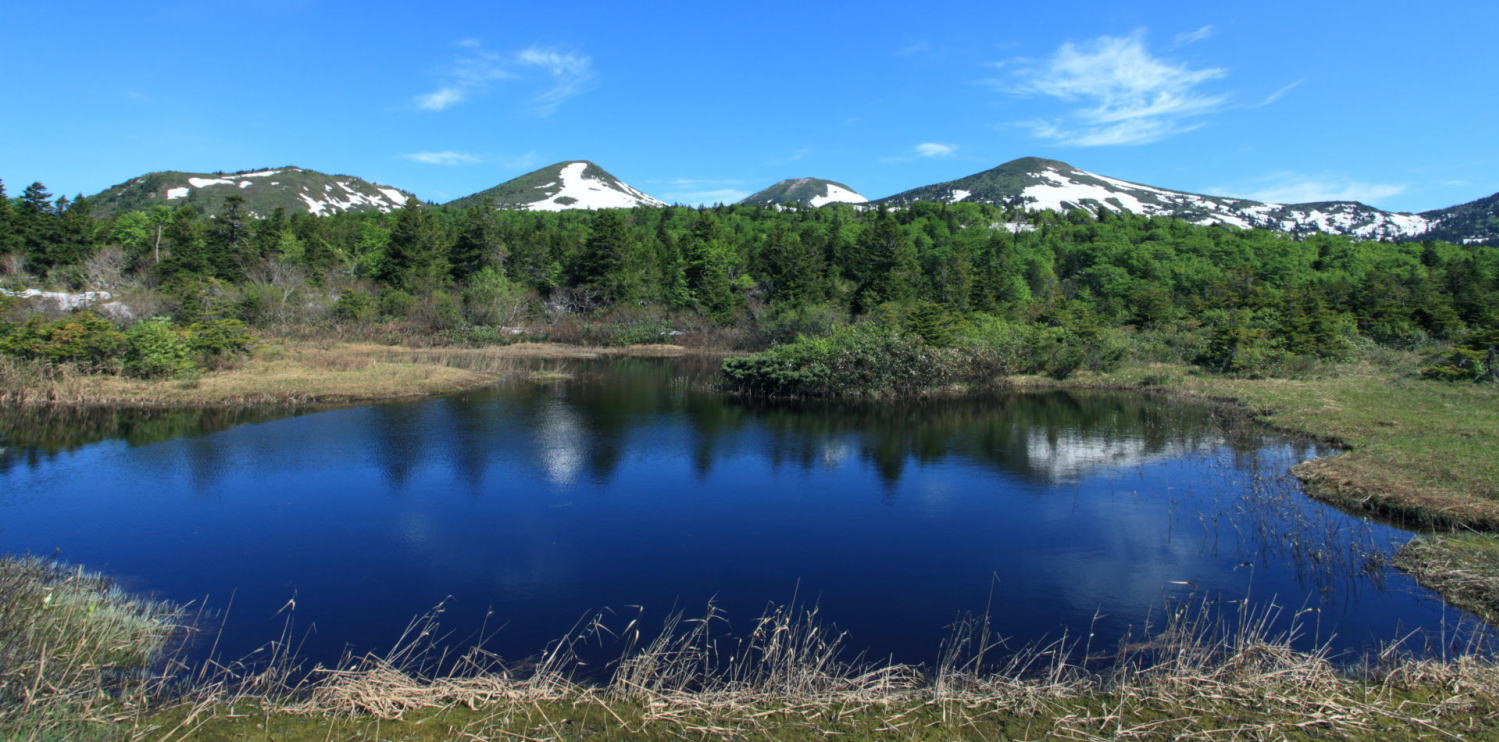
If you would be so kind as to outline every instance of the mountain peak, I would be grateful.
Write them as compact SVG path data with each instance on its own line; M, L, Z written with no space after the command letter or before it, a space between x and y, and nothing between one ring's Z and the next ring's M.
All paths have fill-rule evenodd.
M1027 156L1008 161L988 171L1034 172L1046 169L1068 171L1077 171L1078 169L1071 165L1061 161L1031 156Z
M740 201L740 205L754 205L765 206L781 204L796 203L806 206L817 207L831 203L864 203L869 200L843 183L817 178L803 177L783 180Z
M1243 228L1265 228L1294 233L1342 234L1364 239L1408 239L1427 232L1432 223L1428 215L1392 213L1354 202L1336 202L1293 204L1265 203L1237 198L1204 195L1149 186L1085 171L1059 161L1027 156L956 180L914 189L879 200L880 204L902 206L919 201L986 203L1037 210L1067 211L1077 209L1097 213L1105 211L1171 217L1202 225L1225 225Z
M230 196L237 195L244 199L245 211L265 216L280 208L290 213L300 212L321 215L345 212L374 211L388 212L401 207L413 196L407 192L346 175L331 175L290 165L280 167L228 172L198 173L179 171L159 171L146 174L106 189L94 197L95 214L102 217L123 211L143 209L159 204L173 206L190 205L209 216L222 213Z
M541 211L555 211L580 209L631 208L639 206L665 206L665 203L630 186L589 160L569 160L552 164L479 192L449 202L458 206L471 206L489 200L496 208Z

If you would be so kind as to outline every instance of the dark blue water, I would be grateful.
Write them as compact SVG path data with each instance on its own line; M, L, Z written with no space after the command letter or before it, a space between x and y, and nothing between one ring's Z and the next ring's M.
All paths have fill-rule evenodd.
M1187 600L1274 602L1299 616L1308 642L1330 640L1338 650L1363 651L1414 630L1436 638L1458 615L1379 559L1409 535L1310 501L1285 472L1315 449L1209 408L1126 394L1049 392L909 405L773 406L738 403L703 389L701 361L629 360L570 364L572 381L519 382L457 396L284 416L286 412L10 414L0 419L0 551L51 554L115 575L131 588L228 611L220 655L235 658L274 638L292 615L306 658L330 663L343 651L386 648L414 616L447 599L443 623L458 643L500 626L489 645L511 659L534 653L593 610L643 605L647 619L716 602L738 626L747 625L768 603L815 602L857 648L904 661L931 661L958 614L989 609L997 632L1022 642L1091 630L1102 646L1159 617L1164 605Z

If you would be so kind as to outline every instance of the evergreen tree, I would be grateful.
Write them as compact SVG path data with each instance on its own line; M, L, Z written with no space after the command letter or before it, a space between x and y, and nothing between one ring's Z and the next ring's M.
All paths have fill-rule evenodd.
M56 237L52 247L45 251L48 268L77 265L90 256L96 248L100 224L92 217L92 203L81 195L62 206L58 217Z
M16 253L21 251L21 242L17 227L13 206L5 191L3 181L0 181L0 256Z
M238 194L232 194L226 198L223 211L215 218L208 236L213 249L210 254L213 275L226 280L240 280L244 275L243 267L250 260L252 231L247 221L244 198Z
M389 286L415 292L432 290L441 286L447 273L444 247L439 226L417 199L409 199L403 207L397 211L384 257L376 275L376 279Z
M888 302L905 303L914 299L920 276L920 267L915 247L909 237L888 210L881 208L874 221L860 240L858 251L862 262L867 266L863 271L863 279L856 298L857 311L866 311L880 304Z
M58 238L58 221L51 196L40 182L34 182L25 189L17 204L12 218L20 248L25 255L28 263L42 270L48 267L46 255Z
M470 277L486 266L501 264L503 260L499 226L495 217L495 208L490 200L485 199L481 205L466 209L462 217L462 225L449 257L451 276L460 283L464 283Z
M183 206L171 212L170 221L164 226L161 243L162 259L158 270L164 277L175 278L188 275L209 276L213 274L214 265L206 227L198 217L198 211L193 206Z
M791 229L784 220L778 220L771 232L762 259L762 268L757 271L766 281L770 298L772 302L815 303L823 298L821 279L823 272L819 252L804 245L799 234Z
M575 280L578 285L588 289L602 302L611 303L630 301L640 294L634 270L634 245L623 213L615 209L601 209L593 213L586 243L574 269Z

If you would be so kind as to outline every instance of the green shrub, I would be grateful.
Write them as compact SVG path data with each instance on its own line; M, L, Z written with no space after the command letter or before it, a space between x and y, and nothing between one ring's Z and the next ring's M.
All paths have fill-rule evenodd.
M1127 347L1125 335L1120 330L1090 326L1076 327L1011 322L991 315L976 315L955 341L973 367L970 375L977 379L1016 374L1043 374L1062 379L1083 368L1096 371L1108 371L1118 367Z
M922 302L913 308L905 317L904 325L908 331L920 337L929 345L940 347L949 347L955 344L961 319L947 308L932 302Z
M454 330L464 325L462 311L458 298L445 291L435 291L420 297L413 302L408 314L408 318L423 325L432 330L442 332Z
M198 365L211 368L223 367L239 357L246 355L253 339L244 323L235 319L221 319L197 323L186 328L185 336L191 351Z
M412 295L400 289L392 289L382 293L379 298L379 313L381 317L389 319L406 319L411 314L415 299Z
M1264 375L1272 365L1282 360L1285 355L1277 343L1270 339L1268 330L1253 326L1249 312L1239 311L1230 316L1212 330L1204 351L1193 361L1198 365L1217 373L1248 375Z
M374 298L367 291L360 289L352 289L341 293L334 303L332 310L334 317L340 321L362 323L375 319L377 311Z
M609 345L620 346L654 343L658 343L667 338L671 330L670 325L663 320L638 320L610 326L607 331L607 341Z
M821 337L831 334L845 319L840 310L832 304L780 304L772 306L760 319L759 328L773 343L785 343L794 340L799 336Z
M155 317L138 323L126 332L126 348L124 370L127 375L142 378L161 378L185 375L196 369L192 359L193 352L190 343L181 330L174 328L169 319L162 317Z
M963 378L966 367L961 354L952 349L934 348L915 336L898 329L880 325L864 324L840 329L825 337L813 338L806 337L748 356L726 359L721 368L726 387L735 393L775 397L826 397L849 396L885 397L913 395L923 390L945 386Z
M485 267L473 276L463 294L464 315L472 323L482 325L504 324L513 321L522 313L526 300L525 291L519 286L505 277L504 273L491 267Z
M37 316L30 317L23 324L13 326L0 337L0 352L25 359L41 360L53 363L75 363L87 370L100 371L112 370L118 356L125 344L127 338L107 321L88 311L81 311L54 321L47 321Z
M1422 377L1447 381L1499 381L1499 328L1475 331L1466 336L1450 350L1431 359L1431 364L1420 369Z

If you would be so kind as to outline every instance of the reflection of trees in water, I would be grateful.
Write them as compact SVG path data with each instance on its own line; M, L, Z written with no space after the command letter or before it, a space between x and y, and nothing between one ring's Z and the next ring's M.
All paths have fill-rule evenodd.
M522 433L553 481L569 481L579 468L601 482L611 479L629 448L632 431L671 420L683 420L691 431L690 456L697 473L705 477L721 458L752 447L774 466L822 467L857 455L889 485L897 484L911 460L926 463L956 456L1043 483L1074 480L1093 468L1130 465L1223 444L1249 464L1269 439L1267 430L1201 405L1169 403L1143 396L1112 393L1051 392L932 400L918 403L796 404L735 400L710 391L717 360L616 358L533 361L488 358L523 377L529 369L544 368L573 376L572 382L522 382L427 403L379 404L360 410L372 452L388 482L400 487L419 460L437 455L470 485L476 485L506 437ZM283 407L193 410L19 409L0 414L0 470L107 438L143 445L296 414L307 410ZM189 462L195 481L206 482L220 466L219 442L208 440L190 447ZM481 355L464 362L485 362Z
M1070 481L1099 466L1126 466L1221 445L1249 457L1266 445L1274 434L1231 415L1217 415L1203 405L1166 403L1158 399L1124 394L1058 391L929 401L909 404L810 405L795 406L726 401L747 411L737 419L742 426L752 420L771 432L767 454L773 461L812 467L840 458L839 446L851 446L893 485L910 459L926 464L954 456L1040 482ZM697 428L698 435L709 439L725 435L723 428Z
M263 422L326 408L278 406L268 407L169 409L131 409L88 407L44 408L9 408L0 410L0 474L19 464L33 467L53 456L104 440L122 440L132 446L143 446L178 438L201 436L247 423Z

